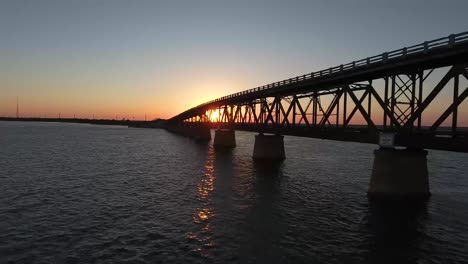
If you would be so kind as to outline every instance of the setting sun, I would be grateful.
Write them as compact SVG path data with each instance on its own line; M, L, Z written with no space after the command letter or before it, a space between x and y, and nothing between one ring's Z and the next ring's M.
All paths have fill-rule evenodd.
M210 112L209 114L209 118L211 122L218 122L219 120L218 121L219 117L219 110L217 109L215 110Z

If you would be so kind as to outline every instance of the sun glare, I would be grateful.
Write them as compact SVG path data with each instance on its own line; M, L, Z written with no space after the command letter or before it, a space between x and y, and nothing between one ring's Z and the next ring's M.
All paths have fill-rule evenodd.
M219 117L219 110L215 109L217 110L212 111L209 115L209 118L211 122L217 122Z

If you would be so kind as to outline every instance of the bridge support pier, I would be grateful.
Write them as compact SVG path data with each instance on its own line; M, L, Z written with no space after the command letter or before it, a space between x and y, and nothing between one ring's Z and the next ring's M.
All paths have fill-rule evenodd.
M274 160L280 161L285 159L284 141L283 139L284 137L280 135L266 135L260 134L255 136L255 142L254 146L253 159L256 161L276 161Z
M215 149L225 149L234 148L236 145L235 135L235 131L233 130L228 130L216 129L215 132L214 142L213 145Z
M372 173L368 191L368 195L371 197L394 198L426 198L430 196L427 163L427 151L420 149L405 149L381 148L374 151L374 161Z
M173 133L198 140L210 140L211 138L211 132L209 127L205 125L195 125L193 126L170 126L166 127L166 129Z
M189 136L197 140L211 140L211 132L209 127L204 125L199 125L201 126L196 126L189 128L187 128L187 132L189 133Z

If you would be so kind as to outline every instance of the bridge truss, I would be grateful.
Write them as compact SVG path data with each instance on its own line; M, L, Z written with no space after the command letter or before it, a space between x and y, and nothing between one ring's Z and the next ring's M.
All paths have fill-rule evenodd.
M408 147L438 149L468 152L468 129L462 126L468 124L466 115L468 110L465 99L468 95L468 45L468 32L465 32L397 50L321 71L300 76L219 98L188 110L170 119L169 123L173 125L189 126L208 124L212 126L232 129L360 142L377 143L379 132L395 133L396 145Z

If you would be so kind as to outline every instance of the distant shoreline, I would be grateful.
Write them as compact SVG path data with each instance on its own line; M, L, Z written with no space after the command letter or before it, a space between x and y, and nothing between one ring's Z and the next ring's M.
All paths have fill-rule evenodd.
M121 120L109 119L98 119L76 118L39 118L25 117L21 118L5 117L0 117L0 121L7 121L40 122L49 122L72 123L84 124L103 125L113 125L133 127L146 128L166 128L166 119L158 119L150 121L145 121L129 120L125 119ZM438 129L448 132L451 128L446 126L442 126ZM468 127L458 127L459 131L468 132ZM367 126L365 125L349 125L349 127L358 128ZM429 126L421 126L425 129L429 129ZM382 128L379 124L378 128Z
M22 118L0 117L0 121L26 122L49 122L72 123L86 124L101 125L115 125L132 127L153 128L163 128L164 126L165 120L161 119L154 120L150 121L138 121L130 120L122 119L124 120L106 119L98 119L76 118L26 118L28 117Z

